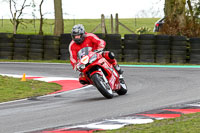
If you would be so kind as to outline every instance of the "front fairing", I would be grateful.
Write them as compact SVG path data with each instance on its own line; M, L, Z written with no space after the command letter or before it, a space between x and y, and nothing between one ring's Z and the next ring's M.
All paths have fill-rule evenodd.
M93 73L99 73L101 75L105 75L107 80L108 80L109 84L113 91L114 91L118 89L120 89L119 76L119 75L116 71L112 64L111 64L104 58L100 58L99 60L91 64L87 67L89 69L84 71L89 71L93 68L97 66L100 68L101 68L102 71L98 71L98 70L94 72ZM93 74L91 73L91 75L89 77ZM90 80L90 79L91 78L87 79Z

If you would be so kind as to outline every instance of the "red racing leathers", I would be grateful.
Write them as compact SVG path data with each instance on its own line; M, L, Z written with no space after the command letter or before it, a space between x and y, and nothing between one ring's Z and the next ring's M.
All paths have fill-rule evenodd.
M86 33L85 31L85 36L84 41L80 44L75 43L73 40L71 42L69 46L70 57L70 61L72 65L74 70L76 70L77 58L77 54L79 51L80 50L85 47L91 47L92 49L92 51L97 50L103 50L105 48L106 44L107 43L103 40L97 37L95 34L91 33ZM106 51L103 54L104 58L106 58L111 64L116 65L117 63L115 59L110 59L108 55L110 53Z

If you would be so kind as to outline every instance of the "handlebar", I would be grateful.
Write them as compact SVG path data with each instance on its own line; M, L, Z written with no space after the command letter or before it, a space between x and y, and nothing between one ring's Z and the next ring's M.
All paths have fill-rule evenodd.
M102 50L95 50L92 52L100 53L100 54L104 51Z

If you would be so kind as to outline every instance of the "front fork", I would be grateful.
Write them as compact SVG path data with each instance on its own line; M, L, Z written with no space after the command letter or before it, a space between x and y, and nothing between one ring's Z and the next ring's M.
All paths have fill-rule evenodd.
M101 71L103 79L104 79L105 83L108 83L108 81L102 70L99 68L98 67L98 71Z
M108 81L101 68L96 69L98 70L93 71L90 75L91 78L93 74L98 73L102 76L106 84L107 82L108 84Z

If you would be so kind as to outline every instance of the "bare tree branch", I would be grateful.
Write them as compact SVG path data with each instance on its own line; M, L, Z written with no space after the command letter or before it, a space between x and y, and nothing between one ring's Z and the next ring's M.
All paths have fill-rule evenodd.
M26 1L28 0L24 0L22 6L21 4L21 8L19 9L17 9L17 4L16 0L9 0L8 3L9 1L10 12L12 16L12 20L11 18L10 20L13 25L13 30L14 34L16 34L18 26L20 23L23 23L23 19L20 19L21 15L23 14L23 10L27 7L31 5L30 4L26 4Z
M19 14L17 18L18 20L19 18L22 14L23 9L26 7L31 6L29 5L25 5L26 1L27 0L24 0L23 4L22 5L20 11L19 9Z
M12 10L12 4L11 0L9 0L10 10L12 17L13 18L14 18Z
M189 8L190 16L191 14L193 25L195 22L195 21L193 9L191 3L191 1L189 0L187 0L187 3Z

